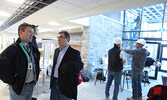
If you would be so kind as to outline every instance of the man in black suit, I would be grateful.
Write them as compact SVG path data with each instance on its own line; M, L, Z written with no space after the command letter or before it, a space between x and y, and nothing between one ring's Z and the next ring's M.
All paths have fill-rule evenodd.
M81 61L80 52L74 49L69 45L70 37L69 33L66 31L62 31L58 33L58 40L59 48L55 49L53 61L53 66L52 70L50 86L51 90L50 100L68 100L77 99L77 85L79 84L78 81L78 75L80 71L83 67L83 62Z

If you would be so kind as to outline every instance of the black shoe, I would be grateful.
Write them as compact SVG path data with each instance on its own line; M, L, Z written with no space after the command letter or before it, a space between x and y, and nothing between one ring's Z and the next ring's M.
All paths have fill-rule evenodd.
M127 100L136 100L138 99L134 99L132 96L131 98L127 98Z
M38 99L34 97L33 96L31 100L36 100Z
M150 84L149 80L148 82L147 80L146 83Z
M141 82L146 82L143 80L141 80Z
M138 98L138 100L142 100L142 95L139 95Z

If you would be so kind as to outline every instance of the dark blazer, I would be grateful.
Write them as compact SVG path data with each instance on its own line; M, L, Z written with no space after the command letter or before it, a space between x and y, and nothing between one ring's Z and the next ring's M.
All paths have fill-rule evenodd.
M70 98L76 99L77 95L78 76L79 72L83 67L83 62L81 61L80 52L74 49L70 46L69 47L66 52L60 64L58 71L58 82L61 93L66 96ZM50 88L52 88L53 84L53 79L54 75L55 67L60 50L59 49L61 48L56 48L58 49L55 49L53 61L53 65L51 77ZM69 82L70 81L72 82Z

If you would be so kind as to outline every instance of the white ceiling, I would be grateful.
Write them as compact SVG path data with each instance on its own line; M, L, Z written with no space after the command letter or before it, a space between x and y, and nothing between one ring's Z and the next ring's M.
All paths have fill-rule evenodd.
M26 22L32 24L39 25L39 29L42 30L56 30L61 28L70 27L82 27L82 26L78 24L71 23L68 21L74 19L78 18L87 17L94 15L101 14L109 12L119 11L128 9L132 8L136 8L140 7L145 6L156 4L163 3L167 2L167 0L59 0L57 1L56 1L50 5L38 11L27 17L15 24L5 30L6 31L17 32L17 29L18 25L24 22ZM6 0L0 0L0 11L4 11L10 14L11 14L22 4L13 3L9 2ZM0 25L2 24L1 22L5 22L10 16L0 16L0 21ZM61 24L63 25L55 26L49 25L48 23L53 21Z

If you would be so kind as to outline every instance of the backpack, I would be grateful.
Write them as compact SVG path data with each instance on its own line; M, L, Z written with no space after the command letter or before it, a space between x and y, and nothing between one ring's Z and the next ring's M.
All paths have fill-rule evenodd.
M82 83L82 79L81 72L79 72L78 79L79 82L78 85Z
M150 88L148 93L147 96L148 96L147 100L167 100L167 86L161 85L157 85L155 86Z

